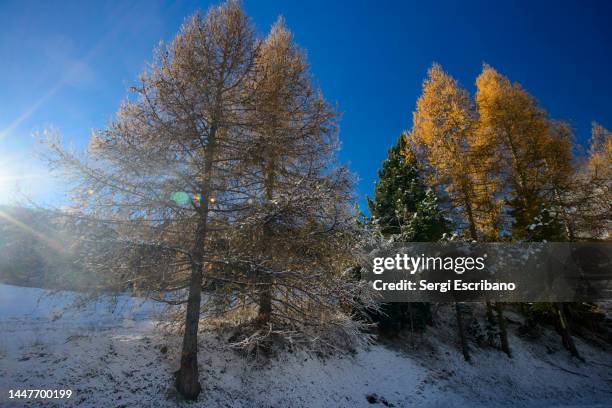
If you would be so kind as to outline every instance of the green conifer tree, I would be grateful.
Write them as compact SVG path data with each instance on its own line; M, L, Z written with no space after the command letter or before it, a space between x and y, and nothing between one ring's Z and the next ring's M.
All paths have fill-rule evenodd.
M387 159L383 161L375 191L374 199L368 199L368 204L374 224L384 237L400 242L423 242L438 241L450 230L450 226L438 204L436 195L432 189L428 188L420 174L416 159L407 145L405 135L401 135L394 147L389 150ZM375 316L381 331L386 334L395 334L403 328L422 329L432 320L429 303L390 303L382 306L383 315Z
M368 199L368 206L372 215L372 220L378 227L384 237L392 237L401 242L427 242L439 240L449 229L449 225L438 205L436 195L425 183L421 177L416 160L406 142L405 135L401 135L394 147L389 150L387 159L383 162L382 167L378 174L379 180L376 185L374 199Z

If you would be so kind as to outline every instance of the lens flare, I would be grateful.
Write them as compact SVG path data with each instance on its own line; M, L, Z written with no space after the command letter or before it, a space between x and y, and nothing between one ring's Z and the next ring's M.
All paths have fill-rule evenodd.
M182 192L174 192L171 196L171 200L173 201L178 205L184 205L188 204L190 199L189 195L185 192L181 191Z

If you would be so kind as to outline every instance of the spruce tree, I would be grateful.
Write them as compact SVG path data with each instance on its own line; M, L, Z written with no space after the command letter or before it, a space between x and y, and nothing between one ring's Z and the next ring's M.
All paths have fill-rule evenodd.
M423 242L436 241L442 238L443 234L449 231L449 225L438 205L436 194L424 182L420 174L416 160L407 144L405 135L401 135L394 147L389 150L387 159L383 162L375 189L374 199L368 199L368 204L372 217L372 222L385 237L400 242ZM386 334L395 334L405 326L421 329L431 320L429 303L390 303L382 306L383 315L375 316L381 331Z
M372 215L372 220L378 227L385 237L394 237L397 241L408 242L426 242L439 240L445 232L449 231L449 226L442 212L438 207L436 194L426 185L420 175L416 160L407 144L405 135L401 135L394 147L389 150L387 159L383 162L382 167L378 174L380 180L376 183L374 200L368 198L368 206Z

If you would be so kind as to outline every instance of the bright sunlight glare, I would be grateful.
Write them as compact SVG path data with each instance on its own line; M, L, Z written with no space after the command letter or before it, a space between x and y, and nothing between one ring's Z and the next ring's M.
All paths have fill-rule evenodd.
M0 157L0 204L9 204L21 197L35 198L36 192L46 190L46 186L49 182L49 175L38 167L30 164Z
M18 178L10 174L6 173L0 173L0 204L10 204L15 201L17 195L20 190L20 183Z
M12 178L11 171L5 161L0 160L0 196L5 197L9 192Z

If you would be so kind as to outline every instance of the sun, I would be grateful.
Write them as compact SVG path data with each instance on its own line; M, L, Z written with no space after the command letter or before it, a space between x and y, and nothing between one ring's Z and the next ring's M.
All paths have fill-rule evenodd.
M1 168L0 170L0 200L7 197L6 196L10 194L11 181L12 177L10 177L8 173L5 173Z
M17 188L18 181L23 177L18 170L12 163L7 160L0 159L0 202L5 202L10 199Z
M13 205L24 200L39 202L46 199L50 196L56 197L61 195L58 185L48 169L29 154L16 154L12 156L6 155L0 158L0 205Z

